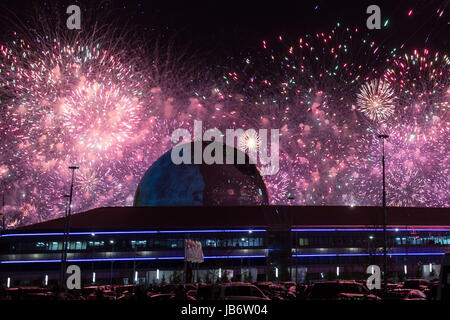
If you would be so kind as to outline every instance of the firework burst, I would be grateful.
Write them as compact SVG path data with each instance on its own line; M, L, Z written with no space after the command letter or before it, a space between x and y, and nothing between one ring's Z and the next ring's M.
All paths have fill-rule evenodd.
M245 131L243 135L241 136L240 137L238 143L238 147L241 151L245 152L247 149L250 153L255 152L258 150L260 143L260 138L258 134L254 129L250 129L250 130Z
M394 102L395 98L394 91L387 82L378 80L372 80L361 87L360 91L357 95L357 105L361 108L361 112L368 118L373 121L380 122L384 121L394 114L395 108Z

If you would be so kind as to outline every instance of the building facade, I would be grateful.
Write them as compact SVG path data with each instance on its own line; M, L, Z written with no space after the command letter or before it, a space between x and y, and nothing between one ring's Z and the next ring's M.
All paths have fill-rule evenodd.
M367 266L376 265L383 267L383 244L382 209L378 207L324 207L255 206L251 207L135 207L99 208L72 216L68 246L67 265L78 265L81 270L83 285L180 282L184 280L184 239L201 241L204 255L204 263L192 265L194 281L211 282L224 278L241 281L290 281L302 282L324 279L367 279ZM407 277L435 278L439 274L440 262L445 252L450 250L450 218L448 209L434 208L388 208L387 244L388 274L391 280L400 280ZM11 286L26 285L49 285L58 281L60 276L64 231L64 218L49 221L3 232L0 241L0 278L3 283Z

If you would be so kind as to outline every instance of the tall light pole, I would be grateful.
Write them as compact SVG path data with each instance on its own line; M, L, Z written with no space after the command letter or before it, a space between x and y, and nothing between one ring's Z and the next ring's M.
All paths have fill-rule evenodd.
M5 202L5 196L3 192L2 197L2 211L0 215L2 216L2 231L3 233L6 229L5 220L5 214L4 210Z
M65 216L64 224L65 222L63 240L61 256L61 263L60 278L61 288L65 287L64 286L64 283L66 267L66 260L67 250L66 252L67 246L68 234L66 234L67 232L67 220L68 214L69 200L68 200L70 196L69 195L65 195L62 197L67 199L67 201L65 211Z
M80 167L74 166L70 166L69 169L72 170L72 176L71 181L70 192L68 196L69 200L69 204L67 210L66 209L65 224L64 233L63 248L61 262L61 288L65 287L64 286L65 272L67 257L67 249L69 237L70 227L70 221L71 211L73 192L74 178L75 170L79 168Z
M295 264L295 280L296 284L298 284L297 277L298 271L296 258L293 258L291 254L290 258L291 270L291 280L294 279L293 275L292 274L294 268L292 266L293 262ZM295 199L295 198L290 191L288 194L288 197L289 205L292 205L292 201L296 200ZM297 248L298 244L297 237L297 232L296 231L294 235L295 251L296 256L297 254ZM291 251L292 253L292 224L291 222L290 241L290 245Z
M382 140L382 189L383 195L382 199L383 211L383 225L384 243L383 247L384 269L384 273L383 277L384 287L385 291L387 288L387 220L386 199L385 176L385 147L384 142L389 136L385 134L381 134L377 136Z

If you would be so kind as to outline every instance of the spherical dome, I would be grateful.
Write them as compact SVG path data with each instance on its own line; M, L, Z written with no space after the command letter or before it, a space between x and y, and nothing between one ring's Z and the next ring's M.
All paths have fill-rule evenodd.
M191 164L174 164L171 157L171 150L162 155L146 172L139 183L134 200L134 206L165 206L240 205L261 205L268 204L267 190L263 179L255 165L249 163L249 158L240 151L234 148L234 164L225 164L225 158L231 147L220 144L223 149L223 164L207 164L202 160L202 164L194 164L194 152L191 152ZM245 156L245 164L237 164L237 153ZM203 151L211 142L203 142L201 146ZM202 142L190 142L190 150L194 150L194 145Z

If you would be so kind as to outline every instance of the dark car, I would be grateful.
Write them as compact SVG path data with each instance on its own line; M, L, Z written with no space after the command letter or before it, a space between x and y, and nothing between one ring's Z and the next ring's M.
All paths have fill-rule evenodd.
M168 301L174 298L175 296L175 294L169 293L165 293L163 294L156 294L149 297L149 301L156 302L164 301Z
M439 277L438 285L436 289L436 299L439 300L446 301L450 301L450 252L446 252L442 262L441 265L441 269Z
M42 297L46 296L47 289L36 287L20 287L16 288L9 288L6 290L6 294L13 300L36 300L41 299L42 301Z
M254 285L246 283L227 283L213 286L213 299L216 300L270 300L259 288Z
M307 300L335 300L342 299L346 298L354 300L357 298L359 300L377 300L379 299L376 295L370 294L369 290L363 285L354 281L328 281L326 282L318 282L313 284L310 289L307 295ZM346 296L341 294L355 294L359 296L354 296L348 295Z
M429 288L430 281L423 279L409 279L405 281L403 287L405 289L414 289L424 291Z
M279 285L274 284L271 282L259 282L261 283L256 283L255 286L259 288L262 292L272 300L284 300L283 294L285 293L283 292L288 290L284 287Z
M195 290L197 290L197 285L189 283L185 284L184 283L184 287L186 291Z
M383 295L383 300L426 300L426 296L422 291L415 289L394 289L387 292L387 293Z
M212 299L213 285L207 284L209 285L202 285L198 287L197 292L196 298L199 300L210 300Z
M309 289L309 286L305 284L298 284L296 288L296 299L298 300L302 300L306 299L307 296L309 292L308 287Z
M338 300L349 300L353 301L357 300L361 300L368 301L366 300L372 301L381 300L381 298L375 295L360 294L354 293L340 293L333 299Z

